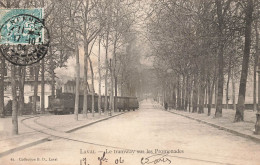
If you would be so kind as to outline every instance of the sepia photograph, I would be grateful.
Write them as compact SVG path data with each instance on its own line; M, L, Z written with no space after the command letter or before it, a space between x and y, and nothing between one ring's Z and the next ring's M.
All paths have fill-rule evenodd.
M0 165L260 165L260 0L0 0Z

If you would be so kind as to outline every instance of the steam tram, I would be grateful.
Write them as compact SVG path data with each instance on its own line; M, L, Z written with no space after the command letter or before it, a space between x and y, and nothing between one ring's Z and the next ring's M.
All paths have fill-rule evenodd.
M69 114L74 113L75 98L75 94L71 93L61 93L54 98L50 96L49 97L49 107L47 108L48 112L55 114ZM134 111L138 109L139 105L138 101L136 97L126 97L116 96L118 97L114 98L115 104L117 108L119 111L123 111L128 110L128 111L132 110ZM92 95L90 94L88 95L87 96L87 108L88 112L91 112L92 106ZM79 113L82 113L84 101L84 95L79 95ZM95 112L98 112L98 95L94 95L94 108ZM101 107L102 111L104 111L105 103L105 96L101 96ZM109 107L109 104L110 98L108 95L107 100L107 107Z

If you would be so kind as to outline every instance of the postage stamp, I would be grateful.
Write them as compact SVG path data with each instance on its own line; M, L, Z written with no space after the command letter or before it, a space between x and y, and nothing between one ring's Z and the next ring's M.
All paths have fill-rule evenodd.
M35 63L39 61L44 57L48 50L49 42L49 36L48 29L44 26L43 12L44 10L40 8L34 9L0 9L0 50L2 54L7 60L13 64L18 65L29 65Z

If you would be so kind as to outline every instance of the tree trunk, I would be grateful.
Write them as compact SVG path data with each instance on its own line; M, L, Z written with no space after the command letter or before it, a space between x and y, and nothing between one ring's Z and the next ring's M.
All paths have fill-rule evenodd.
M110 71L111 77L110 92L110 115L113 115L111 114L114 110L114 99L113 95L114 87L114 82L113 78L114 80L113 67L112 61L110 58Z
M260 127L259 129L260 125L259 127L260 121L258 120L260 120L259 116L260 112L260 72L258 72L258 97L257 102L258 100L257 113L258 115L256 117L255 129L254 134L258 134L259 136L260 132ZM260 70L260 60L259 51L257 54L258 58L257 56L258 60L258 70ZM258 14L260 13L258 12L257 12Z
M184 75L183 74L182 86L181 90L182 88L181 93L182 93L181 96L182 94L181 99L182 99L181 104L181 109L184 110L185 110L185 85L186 87L185 83L186 79Z
M242 67L240 82L239 92L238 99L238 103L236 111L236 113L234 121L235 122L243 121L244 119L244 106L246 90L247 77L248 73L249 59L250 54L251 38L251 26L252 22L253 4L253 0L248 0L247 3L245 21L246 21L245 30L245 40L244 51Z
M94 83L94 74L92 65L92 61L91 61L90 57L88 58L89 60L91 72L91 76L92 88L92 93L91 94L92 98L91 101L92 99L92 103L91 106L92 104L91 108L92 112L92 116L94 117L95 111L95 99L94 95L95 97Z
M98 68L99 78L99 82L98 97L98 107L99 115L101 115L101 56L100 52L101 46L101 36L99 36L99 40L98 55Z
M172 96L173 104L173 108L176 109L177 108L176 103L176 86L174 83L173 86Z
M115 94L114 97L114 109L116 113L118 109L117 108L117 94L118 96L117 92L118 88L117 90L117 82L116 67L116 52L114 55L114 85L115 91L114 89Z
M190 93L189 86L189 75L187 75L186 80L186 89L185 102L185 108L184 106L185 111L187 111L189 98Z
M217 94L216 107L215 117L222 117L222 112L223 96L223 90L224 78L223 69L224 65L223 56L223 51L224 47L223 43L219 44L221 45L220 48L218 56L218 67L219 65L218 74L218 79L217 92L218 90Z
M198 98L197 83L197 79L194 75L193 93L192 100L192 113L198 112L197 111Z
M203 79L200 83L199 88L200 89L199 96L199 111L198 112L199 114L204 113L204 106L205 92L205 88L204 81Z
M54 73L55 65L54 67L55 64L53 60L52 47L51 45L49 48L50 52L49 50L51 56L50 60L51 68L50 67L51 73L51 95L53 99L55 96L55 71Z
M0 118L4 118L5 117L4 104L4 87L5 87L4 83L5 67L5 59L2 55L1 53L0 60L1 60L0 67L1 68L0 71Z
M218 23L219 36L218 41L218 90L216 104L216 108L215 117L222 117L222 112L223 96L223 92L224 76L223 72L224 64L224 60L223 56L224 52L224 44L223 37L224 39L223 30L224 23L222 9L222 5L220 0L216 0L215 2L216 2L217 11Z
M216 109L217 101L218 87L218 78L216 78L215 83L215 90L214 88L215 96L214 94L215 104L214 103L215 107Z
M115 90L114 103L114 108L117 113L118 109L117 106L118 108L117 103L118 89L117 85L118 87L117 82L117 77L115 74L115 81L114 85L115 83L114 87L115 85Z
M181 108L181 92L180 87L181 89L180 85L181 87L180 82L180 77L178 74L177 87L177 110L180 110Z
M45 80L44 76L45 70L44 61L44 57L41 62L41 113L45 113Z
M12 133L13 135L17 135L18 133L18 118L17 109L18 111L17 106L17 101L16 84L16 67L13 65L11 65L11 79L12 99L13 99L12 102Z
M209 74L207 80L208 81L207 85L208 83L207 89L208 87L208 106L207 104L208 110L208 116L212 115L211 114L212 100L212 98L213 94L212 96L213 91L211 89L210 76ZM214 81L213 79L212 83L213 85Z
M121 81L120 86L121 92L121 96L122 96L126 95L124 93L124 69L123 67L121 74ZM143 90L142 89L142 91L143 91Z
M110 19L111 13L111 8L110 5L107 9L107 11L109 18L108 17L106 24L107 22L106 29L107 27L106 31L105 48L105 66L106 70L105 75L105 103L104 110L107 115L108 113L108 108L111 109L108 106L108 92L107 94L108 90L108 73L109 67L108 54L109 42L110 26L110 22L109 24L111 17Z
M108 74L108 68L106 67L105 78L105 98L104 113L107 114L108 112L108 107L109 109L108 104L108 94L107 92L108 88L107 90L108 84L108 80L107 82ZM107 67L108 66L107 61L106 59L106 65Z
M24 86L25 82L26 68L25 66L19 66L20 71L18 72L20 73L19 78L19 102L18 111L19 115L22 115L23 114L24 106Z
M76 29L74 25L75 19L74 21L75 17L75 12L74 12L71 17L71 24L73 28L73 37L75 44L75 52L76 64L75 68L76 72L76 79L75 96L74 113L74 118L77 122L78 119L79 107L79 103L80 87L80 70L79 53L78 42Z
M76 59L76 82L75 97L74 113L74 119L77 120L78 120L79 106L79 102L80 86L80 68L79 55L79 51L77 41L76 43L75 49Z
M116 79L115 73L116 69L116 49L118 37L117 33L117 29L116 27L115 39L113 45L113 54L112 58L111 71L111 98L112 108L112 112L114 112L118 109L115 108L115 102L117 101L114 97L114 88L116 89L115 79ZM117 91L116 92L117 94Z
M84 56L84 98L83 111L84 117L87 117L88 105L88 43L85 43L88 41L83 41L85 42L84 47L84 53L85 51Z
M55 71L54 73L55 68L55 64L52 50L52 46L50 44L49 48L50 62L49 70L50 68L51 80L51 97L54 98L55 96ZM54 33L52 31L52 27L48 29L50 29L50 34Z
M211 86L209 95L209 99L208 112L208 116L212 115L211 114L211 111L213 98L214 88L216 88L215 84L217 83L216 80L216 73L215 71Z
M204 104L204 108L207 107L208 103L208 82L209 81L205 80L205 95Z
M193 91L194 86L193 88L194 83L195 82L191 80L190 82L189 91L189 99L188 97L189 101L189 105L188 106L189 112L191 112L191 109L193 101L193 95L192 97L193 93L192 95Z
M83 25L84 25L83 30L84 28L83 32L84 48L84 92L83 115L86 119L87 118L88 106L88 60L89 52L88 48L89 44L87 36L87 26L88 16L89 4L89 0L86 1L85 14L85 19Z
M32 107L33 105L32 111L33 109L33 114L36 114L37 110L37 102L38 88L38 82L39 70L39 66L37 65L38 66L34 66L34 74L35 78L34 83L34 89L33 102Z
M230 56L228 70L228 74L226 88L226 109L228 109L229 95L229 85L231 70L231 58Z
M204 113L204 109L205 93L206 84L205 75L205 67L204 65L206 64L204 58L202 61L200 76L199 83L199 110L198 112L199 114Z
M109 38L109 26L108 28L106 37L105 52L105 66L106 70L105 75L105 100L104 111L107 115L108 108L107 106L108 104L108 100L107 91L108 89L107 90L108 84L108 79L107 81L108 77L108 68L109 70L108 66L109 68L108 63L108 48L109 44L108 46Z
M256 92L257 88L256 90L256 76L258 75L256 75L258 63L258 57L259 49L258 51L259 38L258 27L258 23L256 19L255 24L255 32L256 38L255 49L254 64L254 82L253 99L254 109L252 110L257 111Z
M163 82L162 87L162 106L166 105L165 104L166 99L165 98L165 82ZM146 99L147 101L147 97L146 95Z
M235 92L236 94L235 89L235 84L234 75L234 71L232 71L232 77L231 75L232 83L232 98L233 106L233 110L236 110L236 100L235 102L236 97Z

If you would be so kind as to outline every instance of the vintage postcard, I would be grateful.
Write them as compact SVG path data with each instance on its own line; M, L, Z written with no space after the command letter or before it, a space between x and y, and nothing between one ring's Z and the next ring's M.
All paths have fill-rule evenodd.
M260 0L109 0L0 0L0 165L223 165L260 165L260 99L259 22Z

